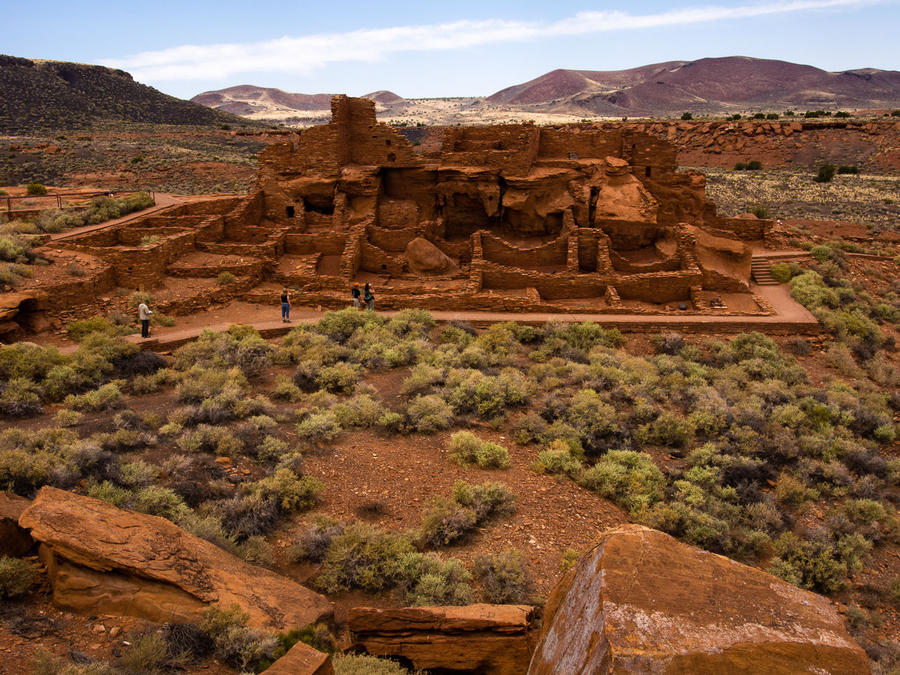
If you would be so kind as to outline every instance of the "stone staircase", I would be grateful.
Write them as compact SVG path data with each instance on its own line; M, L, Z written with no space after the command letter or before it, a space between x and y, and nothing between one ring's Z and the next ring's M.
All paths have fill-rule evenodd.
M772 261L764 257L753 257L751 265L751 275L753 279L759 285L777 285L780 283L771 275L771 269Z

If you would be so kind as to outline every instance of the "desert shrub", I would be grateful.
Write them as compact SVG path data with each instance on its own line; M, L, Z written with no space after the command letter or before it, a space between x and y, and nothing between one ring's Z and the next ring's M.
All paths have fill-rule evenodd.
M486 602L501 604L530 604L534 585L524 565L524 559L521 553L515 550L506 550L498 554L481 556L476 557L474 563L474 573L483 590Z
M435 395L416 396L408 405L406 411L409 426L416 431L427 434L449 428L453 419L453 411L450 405L439 396Z
M370 592L377 592L396 586L403 577L403 558L415 552L410 539L404 536L383 531L364 523L357 522L346 526L342 532L333 538L322 563L321 569L313 585L327 593L335 593L353 588L357 588Z
M91 483L88 487L87 494L91 497L105 501L117 507L124 507L130 502L133 495L130 489L118 486L109 480L106 480L100 483Z
M1 556L0 561L0 597L7 598L12 598L24 595L32 587L37 575L37 567L33 564L20 558Z
M747 164L744 162L736 162L733 168L733 170L738 171L742 171L747 169ZM736 118L739 119L741 118Z
M815 182L822 183L826 183L832 181L836 171L836 168L834 164L827 163L820 166L817 174L814 179Z
M655 444L679 448L686 447L694 437L694 428L691 420L674 413L666 412L658 416L655 420L645 427L645 436L648 441Z
M149 485L154 482L161 472L160 468L154 465L148 463L141 459L137 459L132 461L120 463L119 470L119 482L123 485L130 487L141 487Z
M332 312L326 312L315 326L314 330L340 344L345 343L357 329L369 323L382 324L387 320L372 313L360 312L351 307L343 310Z
M203 452L228 456L237 456L243 449L243 443L237 438L232 433L228 428L216 426L201 424L196 429L184 432L177 441L178 448L185 452L192 453Z
M132 332L131 327L115 324L105 317L97 317L78 320L67 325L66 330L70 338L78 343L91 333L98 332L113 336L118 335L126 335Z
M763 166L760 160L752 160L747 163L747 170L754 170L752 171L762 170Z
M253 377L271 365L274 353L274 347L266 342L253 327L235 325L220 334L204 328L196 340L181 347L175 351L175 368L179 370L188 370L196 367L223 370L236 367L247 377Z
M267 533L277 522L279 515L279 509L274 496L264 496L258 493L242 494L227 499L218 501L215 506L215 513L221 521L222 527L237 540L243 540L249 537Z
M842 165L837 168L837 174L851 175L855 175L859 174L859 170L857 166L853 165Z
M355 396L344 402L335 405L332 409L337 420L342 428L357 427L369 428L375 426L385 411L381 403L366 392Z
M317 502L318 496L324 488L322 482L311 476L298 477L293 471L285 468L277 470L272 475L245 486L246 492L264 499L273 499L282 513L288 514L298 511L311 509Z
M424 547L440 547L459 542L473 531L477 524L477 517L474 511L454 501L441 498L435 498L422 515L419 540Z
M572 454L570 445L562 439L556 439L550 443L547 449L539 452L535 468L540 471L548 473L565 475L573 479L577 478L583 470L583 466L580 460Z
M516 443L523 445L533 442L541 438L546 432L548 427L547 423L541 416L536 413L528 413L514 422L511 429L511 432Z
M204 613L200 628L211 637L215 645L216 654L231 665L245 671L253 668L264 659L272 659L278 644L274 636L247 626L249 616L236 604L227 609L211 606Z
M284 441L274 436L266 435L256 447L256 454L259 459L266 461L275 461L280 459L289 452L290 446Z
M663 475L647 454L637 452L620 450L608 452L591 467L584 470L578 481L587 488L618 503L631 513L639 513L663 498L666 482Z
M444 380L444 374L443 370L426 363L419 363L412 368L409 376L403 381L401 390L404 395L419 394L428 392L436 385L441 384Z
M188 512L189 508L181 497L169 488L157 486L148 486L135 491L132 502L133 508L144 513L160 516L173 521L177 521Z
M66 427L77 426L81 421L83 417L83 414L76 411L65 409L63 408L58 411L54 417L54 421L58 426Z
M771 266L770 270L773 277L777 281L781 283L786 283L790 281L792 276L792 273L790 265L786 263L776 263Z
M128 355L118 359L114 363L117 376L128 378L140 375L144 376L153 374L167 366L167 360L161 355L152 351L139 351L135 353Z
M36 384L24 377L16 377L4 384L0 383L0 414L12 417L25 417L40 414L43 410L41 403L40 390Z
M657 353L663 354L676 355L683 349L686 343L681 335L674 333L666 333L654 337L654 343Z
M36 182L31 182L26 185L26 194L30 196L41 196L47 194L47 188L43 184Z
M871 548L871 543L858 534L844 535L834 542L823 538L802 540L792 533L786 531L773 542L776 556L773 560L771 571L786 580L816 591L830 594L840 590L845 586L847 577L857 572L861 567L863 558Z
M111 382L95 390L79 395L71 394L65 398L64 405L68 408L76 410L96 412L100 411L117 409L124 406L124 399L118 386L115 382Z
M335 675L409 675L410 671L395 661L367 655L337 654L332 660Z
M510 465L508 451L503 447L495 443L482 441L469 432L462 431L456 433L451 436L449 447L450 458L464 466L473 463L482 469L495 468L506 468Z
M335 414L332 410L325 410L312 413L300 422L297 426L298 433L300 437L314 443L327 443L333 441L341 431L341 426Z
M302 392L300 388L284 375L280 375L276 377L271 393L273 398L294 402L299 401L302 397Z
M422 336L426 336L431 329L436 325L434 320L430 313L424 310L416 309L406 309L400 311L388 321L387 326L392 332L401 337L409 335Z
M447 377L443 395L458 415L473 412L485 419L495 417L509 408L525 405L529 395L529 387L527 379L517 370L509 368L504 370L498 375L492 376L473 369L464 370L460 369L451 370Z
M287 554L290 560L297 561L322 562L334 538L340 535L344 529L344 524L321 515L311 524L287 550Z
M294 385L299 391L308 393L318 390L319 386L319 373L322 367L321 363L315 360L306 360L299 362L292 377L292 381Z
M479 485L472 485L462 481L457 481L453 488L453 497L457 503L472 510L475 514L478 525L491 517L497 517L510 514L515 510L515 496L504 483L496 482L486 482Z
M577 437L587 453L592 456L602 454L611 446L620 445L626 442L625 430L620 426L620 417L614 407L608 404L598 392L592 389L582 389L577 392L561 411L564 421L577 431ZM548 435L554 433L553 426L547 431Z
M323 388L332 393L349 393L353 391L359 379L359 370L351 364L344 362L340 362L333 365L321 367L318 372L316 379L316 383L319 388Z
M467 605L475 602L475 595L470 585L471 575L456 558L444 561L432 554L412 554L404 557L402 561L402 578L399 585L407 605L412 606L445 605Z
M227 271L223 271L218 275L216 280L218 285L223 286L227 285L231 283L236 279L233 273Z
M126 672L133 672L150 673L161 672L163 668L170 665L169 661L168 646L162 635L156 632L145 632L130 643L116 660L116 665Z
M0 346L0 380L22 377L37 381L43 380L51 369L65 363L68 359L55 348L51 347L44 347L28 342L18 342L8 346Z
M209 635L193 624L167 623L161 627L161 634L167 645L167 649L170 656L179 655L188 663L194 662L207 656L214 650L214 644Z
M765 205L757 204L752 207L750 211L758 218L763 219L768 219L771 215L769 209Z
M680 119L686 121L694 119L692 113L688 112L685 112L681 115Z

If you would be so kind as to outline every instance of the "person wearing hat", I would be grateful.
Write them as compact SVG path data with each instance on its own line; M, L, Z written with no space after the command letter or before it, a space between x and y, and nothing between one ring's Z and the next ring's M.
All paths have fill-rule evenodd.
M360 299L361 293L359 283L354 283L351 290L352 303L354 308L359 309L361 305Z
M282 318L283 322L288 323L290 322L289 316L290 312L290 303L289 298L288 289L284 288L281 294L281 300Z

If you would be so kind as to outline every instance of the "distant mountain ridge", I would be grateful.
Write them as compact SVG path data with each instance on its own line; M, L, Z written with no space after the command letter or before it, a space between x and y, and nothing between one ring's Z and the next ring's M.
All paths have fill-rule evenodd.
M460 121L458 110L469 112L506 110L527 117L528 113L567 114L571 116L665 116L688 111L696 113L717 114L752 110L889 108L900 107L900 72L869 68L830 72L811 66L776 60L735 56L686 61L672 61L615 71L557 69L526 82L510 86L486 97L471 97L440 123L448 124ZM192 101L258 119L288 119L294 112L317 124L316 115L325 116L330 106L330 94L291 94L281 90L242 85L198 95ZM385 115L416 117L416 104L391 92L377 91L368 95Z
M750 107L875 107L900 103L900 72L869 68L832 73L810 66L775 60L734 56L662 63L618 71L556 70L524 83L506 88L486 98L485 102L496 105L536 105L577 108L599 115L634 114L669 114L678 111L717 112Z
M27 133L43 129L61 130L87 127L100 121L116 121L184 125L209 125L227 123L248 123L244 119L170 96L137 82L126 72L101 66L65 62L36 60L0 55L0 132L11 134Z

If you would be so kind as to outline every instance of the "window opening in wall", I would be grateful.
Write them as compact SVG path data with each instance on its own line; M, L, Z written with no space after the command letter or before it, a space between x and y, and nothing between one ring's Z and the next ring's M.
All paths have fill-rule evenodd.
M650 177L651 175L651 168L652 167L649 166L645 167L645 173L646 177Z
M389 153L387 157L388 159L388 161L393 162L396 160L396 156L395 153Z
M295 207L291 205L287 205L289 206L286 206L286 217L290 218L294 218L295 216Z
M391 144L391 140L389 139L385 139L385 144L386 146L390 146Z

